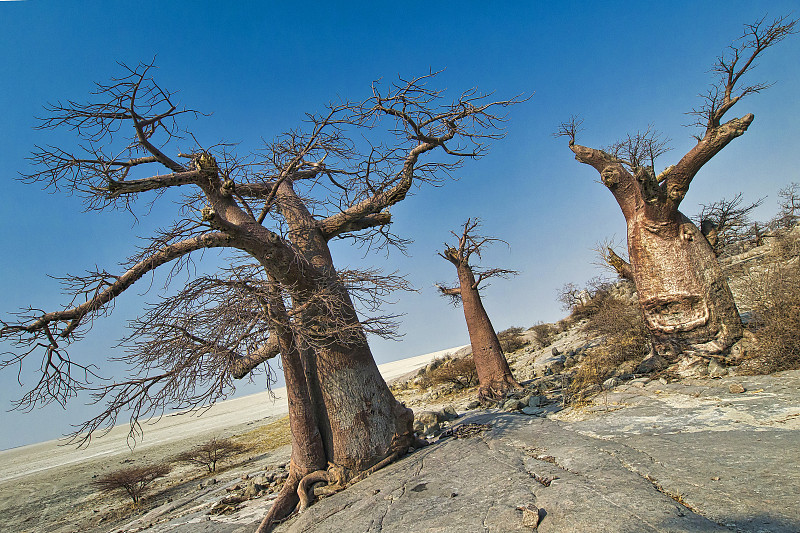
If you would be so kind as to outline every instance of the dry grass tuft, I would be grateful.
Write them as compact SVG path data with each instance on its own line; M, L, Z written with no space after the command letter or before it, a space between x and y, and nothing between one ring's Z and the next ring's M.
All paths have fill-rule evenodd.
M291 434L288 415L280 419L245 433L232 438L231 440L238 444L245 446L248 451L254 454L265 453L291 443Z

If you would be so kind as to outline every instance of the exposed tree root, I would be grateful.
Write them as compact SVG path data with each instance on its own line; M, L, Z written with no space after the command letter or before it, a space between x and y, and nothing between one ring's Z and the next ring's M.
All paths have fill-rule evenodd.
M382 468L388 465L398 459L401 455L400 451L395 451L390 455L385 458L368 469L360 473L351 479L348 483L348 485L355 483L362 480L373 473Z
M291 461L289 475L284 484L278 497L273 504L267 514L258 527L255 533L270 533L275 525L291 516L295 509L299 501L298 494L298 487L301 481L302 477L295 465Z
M480 386L478 393L478 400L482 403L492 403L501 401L506 398L509 392L513 390L520 390L523 388L512 376L504 376L502 379L494 380L488 384Z
M311 503L311 499L309 495L310 485L311 485L317 482L324 482L328 483L330 479L326 470L318 470L303 477L300 481L297 488L297 495L299 498L300 503L298 512L302 512L309 507Z
M389 455L371 467L356 474L342 466L330 463L327 470L318 470L302 476L291 462L290 473L278 497L255 533L270 533L275 525L288 519L295 514L305 511L312 503L311 488L317 482L328 482L327 495L338 492L364 479L368 476L390 464L404 455L409 446L419 448L428 445L427 441L415 439L400 449L399 443L405 443L410 439L396 437L394 449Z

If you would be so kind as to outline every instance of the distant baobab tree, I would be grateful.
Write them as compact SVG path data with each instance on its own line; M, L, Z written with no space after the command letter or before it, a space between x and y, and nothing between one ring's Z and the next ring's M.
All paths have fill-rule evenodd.
M764 19L746 25L743 35L718 57L713 70L720 77L703 96L703 105L691 112L702 132L697 138L698 143L676 163L655 174L655 160L667 151L667 141L651 128L633 134L603 150L582 146L576 143L581 121L575 118L561 125L558 134L568 137L570 148L577 160L596 169L603 183L611 192L618 203L627 222L627 243L631 269L626 271L633 277L647 326L655 338L658 350L664 353L692 352L713 355L723 354L742 337L742 324L725 277L721 271L712 248L703 233L678 209L699 169L734 139L745 134L755 115L749 114L723 122L725 116L743 97L763 91L769 84L759 83L742 86L742 78L755 67L756 61L763 52L795 32L796 21L781 16L767 24ZM625 275L625 265L619 265L618 271Z
M467 219L460 234L450 232L459 240L455 246L445 245L445 250L438 254L455 266L458 274L459 284L453 287L437 286L443 295L453 298L454 303L461 303L465 317L479 382L479 398L483 400L504 398L509 390L522 388L518 382L514 379L496 333L481 300L480 289L481 283L492 277L506 277L517 273L515 271L497 268L478 270L469 262L473 256L480 258L482 247L501 239L482 236L477 233L480 223L479 219Z

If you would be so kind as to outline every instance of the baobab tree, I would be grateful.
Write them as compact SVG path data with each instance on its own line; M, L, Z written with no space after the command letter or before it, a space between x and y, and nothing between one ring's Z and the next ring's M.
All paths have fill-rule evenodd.
M459 283L458 287L437 286L443 295L453 298L454 303L461 303L465 317L479 382L479 397L480 401L504 398L509 390L522 388L518 382L514 379L493 326L483 305L479 291L482 283L493 277L506 277L517 273L511 270L496 268L484 270L476 270L469 260L474 256L480 258L482 247L501 239L482 236L477 233L480 223L479 219L467 219L460 234L451 232L458 241L456 246L445 245L445 250L438 254L456 267Z
M720 76L703 97L703 105L691 112L704 132L696 137L698 143L675 164L655 174L655 159L667 151L667 141L651 128L628 137L605 150L591 148L575 143L581 122L574 118L562 124L558 134L569 137L569 146L578 161L591 166L599 172L603 184L609 189L620 206L627 223L628 253L642 311L660 351L678 353L686 351L712 355L724 354L742 335L742 325L728 285L709 243L698 228L678 209L698 171L735 138L744 134L754 119L753 113L722 122L729 110L744 97L762 91L769 84L759 83L742 87L742 79L755 65L755 61L764 51L795 32L796 21L781 17L765 25L765 19L745 26L744 34L719 56L713 70Z
M90 390L107 409L75 431L80 442L86 442L97 428L114 423L119 412L131 411L131 436L137 435L139 418L174 407L193 408L218 400L229 392L233 377L241 377L280 351L286 376L294 448L285 495L259 530L268 531L274 518L294 507L309 479L325 479L341 485L398 457L414 442L412 412L396 401L379 373L365 336L370 325L360 322L348 284L378 281L379 291L388 285L373 273L336 272L328 244L332 239L347 238L368 246L403 245L389 230L391 206L405 199L413 186L442 180L465 159L483 156L490 140L503 136L496 110L518 100L492 101L473 89L448 102L442 92L427 87L435 73L386 86L375 82L369 99L330 103L322 114L307 114L304 127L281 135L254 154L238 157L228 144L204 145L180 123L199 114L174 102L174 95L153 80L153 64L140 64L97 88L88 104L71 101L49 105L41 127L72 130L78 142L72 147L38 147L32 158L37 170L22 179L82 196L90 210L119 209L134 211L140 198L166 196L179 203L174 224L158 233L125 264L123 274L96 271L62 279L73 299L57 311L26 309L2 323L0 338L11 346L1 366L18 366L22 373L31 359L37 359L38 382L16 404L27 409L55 401L63 404L80 391ZM163 299L135 321L127 345L131 376L96 386L97 368L71 355L70 344L84 336L98 319L111 312L115 300L149 273L166 266L169 280L181 271L191 278L193 253L216 247L232 250L231 266L218 275L192 279L174 296Z

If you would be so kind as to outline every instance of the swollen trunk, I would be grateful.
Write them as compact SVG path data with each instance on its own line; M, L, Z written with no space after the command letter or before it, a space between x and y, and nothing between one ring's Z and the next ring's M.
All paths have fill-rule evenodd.
M679 212L676 221L663 224L651 224L643 217L633 217L628 222L628 244L633 273L643 314L647 324L661 350L677 352L697 352L716 354L723 352L742 336L742 325L731 292L711 247L698 228Z

